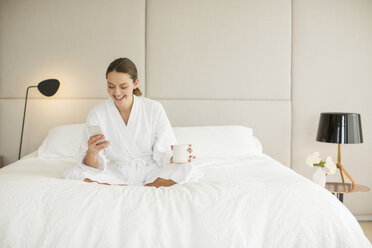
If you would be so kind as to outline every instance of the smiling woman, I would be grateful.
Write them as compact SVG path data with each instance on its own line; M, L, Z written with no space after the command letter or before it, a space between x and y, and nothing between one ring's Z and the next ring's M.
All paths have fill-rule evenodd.
M111 99L103 102L92 109L88 115L85 126L85 131L80 150L78 165L65 172L65 178L82 180L86 182L96 182L102 184L160 186L171 186L177 183L182 184L200 176L190 164L174 164L172 147L177 143L170 123L162 105L158 102L141 96L141 92L138 88L139 81L135 64L127 58L118 58L109 65L106 73L107 85L107 91ZM90 126L98 126L103 130L101 134L91 135L88 130ZM192 149L190 144L188 151L188 163L195 157L191 155Z
M141 96L142 94L138 87L139 80L138 79L138 73L135 65L132 61L127 58L119 58L112 62L109 66L106 72L107 86L108 93L110 97L114 100L115 104L119 111L126 125L127 125L129 118L130 113L133 105L133 99L132 95Z
M126 86L130 88L133 94L137 96L142 96L142 93L138 87L138 72L136 67L134 63L130 59L126 58L120 58L115 60L111 63L107 69L106 73L106 77L108 82L108 94L112 95L111 89L115 89L115 87L119 86L123 88ZM126 73L125 78L121 78L116 72Z

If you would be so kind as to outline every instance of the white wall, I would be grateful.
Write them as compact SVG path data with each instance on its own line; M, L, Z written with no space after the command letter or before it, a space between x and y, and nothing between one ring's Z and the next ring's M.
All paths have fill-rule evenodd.
M108 2L79 0L55 1L39 0L31 1L0 1L0 152L6 164L12 162L17 158L25 89L29 86L49 77L59 78L64 84L55 97L59 100L45 106L37 97L47 101L36 92L31 93L29 124L27 128L37 128L38 119L32 107L41 111L52 111L63 109L62 103L70 111L53 113L61 116L52 120L40 119L48 127L56 123L67 123L83 120L85 116L72 117L88 107L83 101L105 99L104 73L108 63L119 56L131 57L138 65L142 86L148 96L161 100L166 105L176 99L182 101L195 99L202 100L227 102L232 106L241 101L241 107L253 100L268 100L289 103L292 99L292 136L286 133L280 134L292 139L291 150L291 167L301 174L309 178L314 170L303 163L306 155L314 151L320 151L323 156L329 155L336 156L336 145L324 144L314 141L320 112L333 111L347 111L361 113L365 144L342 146L343 164L356 182L372 187L372 168L369 153L372 147L370 129L372 120L370 106L372 101L369 95L372 90L372 2L368 0L351 1L341 0L297 0L289 1L285 0L245 1L205 0L201 1L141 0L116 0ZM355 215L372 215L372 192L345 196L345 203ZM27 143L36 138L29 134ZM76 98L75 106L71 101L62 102ZM38 144L29 144L32 148ZM272 125L275 129L275 120Z
M311 177L313 169L304 165L304 160L307 155L318 150L324 160L329 154L335 161L337 157L337 144L315 142L320 112L355 112L361 114L364 144L357 144L341 145L342 164L357 184L367 185L372 190L372 159L371 155L372 145L372 87L372 1L366 0L351 1L343 0L294 0L293 5L293 42L292 79L292 168L299 173ZM372 192L346 195L343 202L355 213L362 215L372 215ZM334 176L329 179L338 180L340 176Z

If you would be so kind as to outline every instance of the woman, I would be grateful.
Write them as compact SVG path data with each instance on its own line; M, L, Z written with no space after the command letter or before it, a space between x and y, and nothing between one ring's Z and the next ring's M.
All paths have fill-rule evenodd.
M89 112L86 122L78 165L65 172L65 178L75 179L106 184L159 186L170 186L177 183L182 184L195 177L194 169L188 164L174 164L172 158L172 145L177 143L172 128L162 105L158 102L141 96L141 92L138 88L138 79L136 65L127 58L119 58L112 62L107 69L106 76L108 93L111 99L107 100L96 106ZM104 135L89 136L88 127L99 125ZM196 157L191 155L192 148L189 144L189 163Z

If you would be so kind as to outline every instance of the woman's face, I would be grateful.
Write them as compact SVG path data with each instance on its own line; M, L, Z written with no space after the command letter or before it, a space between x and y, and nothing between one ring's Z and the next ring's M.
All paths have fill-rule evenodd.
M107 74L107 87L108 93L113 100L118 104L126 104L131 103L132 99L133 89L137 88L138 84L138 78L134 83L133 80L129 74L120 72L112 71Z

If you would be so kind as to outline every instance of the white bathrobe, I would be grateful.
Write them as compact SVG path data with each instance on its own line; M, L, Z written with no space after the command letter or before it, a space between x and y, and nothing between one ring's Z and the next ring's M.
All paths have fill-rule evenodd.
M183 164L170 164L170 160L173 154L170 146L177 143L171 125L163 108L159 102L143 97L138 97L133 94L134 101L127 125L124 122L113 100L107 100L96 106L89 113L85 125L83 138L77 165L64 173L65 178L82 180L85 178L104 183L117 184L141 185L153 182L158 178L171 179L180 185L197 177L193 168L189 163ZM110 145L98 154L99 169L96 169L83 163L88 147L87 141L90 137L87 127L99 124L107 141L110 141Z

